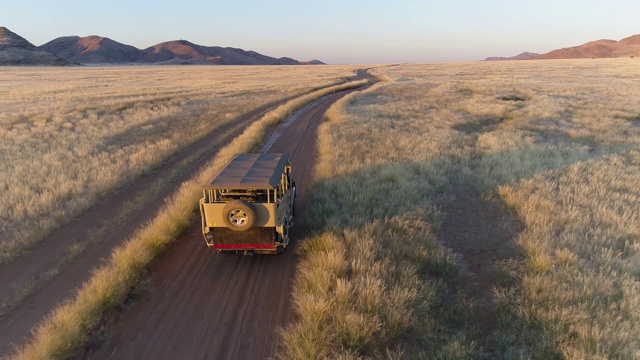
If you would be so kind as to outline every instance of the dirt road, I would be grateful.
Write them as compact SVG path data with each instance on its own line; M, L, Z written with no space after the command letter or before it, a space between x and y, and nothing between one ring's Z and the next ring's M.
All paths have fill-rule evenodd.
M45 316L61 302L73 296L77 287L90 278L93 269L107 259L113 248L132 236L136 229L151 218L164 202L164 198L175 190L180 183L192 176L201 164L216 154L219 148L238 135L252 122L259 119L264 113L288 99L269 104L238 118L207 136L160 166L153 172L114 194L50 235L35 247L10 263L0 266L0 358L11 354L17 346L26 341L32 330ZM205 251L208 255L199 260L183 259L184 264L197 265L201 261L210 261L215 255ZM244 259L230 258L221 261L248 261ZM136 203L130 199L139 199ZM200 247L196 250L207 250ZM286 255L285 259L294 255ZM160 291L165 294L166 289Z
M226 254L218 255L206 247L198 222L183 234L153 267L148 293L118 316L106 346L88 356L108 359L167 358L264 359L273 355L278 345L278 328L286 324L292 317L290 294L297 260L295 250L296 244L306 233L304 215L308 209L313 166L316 158L316 131L327 108L346 92L326 96L274 130L279 136L267 152L290 152L298 192L297 211L291 244L286 253L277 255L256 255L252 257Z
M240 134L250 123L258 119L267 111L281 102L257 109L220 128L163 164L152 173L112 195L49 236L32 249L10 263L0 267L0 357L9 353L29 336L32 328L59 303L73 295L77 287L90 278L92 269L110 255L112 249L130 237L140 225L150 220L163 203L164 197L174 191L178 184L192 176L201 162L214 155L225 142ZM130 213L123 217L123 210L136 198L143 200L130 207ZM85 248L74 255L69 253L73 246ZM177 177L171 173L175 168L184 170ZM156 179L165 179L164 184Z

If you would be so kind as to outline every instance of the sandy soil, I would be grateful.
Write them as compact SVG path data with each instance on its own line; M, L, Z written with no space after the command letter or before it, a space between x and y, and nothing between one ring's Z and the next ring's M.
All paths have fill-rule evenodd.
M291 233L292 241L285 254L244 256L232 254L219 255L205 245L198 222L179 238L153 266L146 294L115 316L115 322L106 334L108 339L101 349L87 349L81 357L107 359L167 358L264 359L273 355L278 345L278 329L287 323L293 315L290 298L291 288L297 262L296 242L301 240L308 230L303 217L309 206L313 167L316 157L316 132L327 108L347 92L329 95L306 107L291 120L272 130L279 135L267 152L290 152L298 192L295 223Z

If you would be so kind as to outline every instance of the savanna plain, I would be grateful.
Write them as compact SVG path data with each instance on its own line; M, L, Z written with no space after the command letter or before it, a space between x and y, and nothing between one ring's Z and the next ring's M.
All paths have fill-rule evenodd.
M373 69L384 81L363 93L350 95L329 111L329 121L321 127L321 147L313 212L318 234L301 245L302 257L293 293L298 320L282 331L286 358L442 358L632 359L640 357L640 104L640 63L637 59L405 65Z
M301 256L292 294L296 319L280 331L282 343L279 359L343 358L379 358L632 359L640 357L640 101L640 59L587 60L413 64L375 67L369 71L382 81L365 90L348 95L331 108L320 131L314 200L309 214L314 232L297 246ZM355 67L324 66L311 69L282 67L170 68L13 69L0 73L1 138L0 189L3 200L0 216L1 261L11 261L49 232L119 187L134 179L214 127L262 104L344 81Z
M297 108L327 93L361 85L362 81L350 81L355 75L354 66L325 69L318 67L236 68L232 67L156 68L6 68L3 94L8 100L3 118L2 179L7 181L5 194L13 190L8 184L22 185L25 191L17 201L3 204L2 265L5 270L0 296L0 317L4 317L2 353L18 348L28 335L31 339L28 347L20 351L20 358L65 358L81 347L103 312L122 302L152 260L188 223L202 183L234 153L251 151L259 142L267 126L281 120ZM59 199L55 187L68 187L74 185L72 194ZM77 286L77 294L55 308L56 298L67 298ZM56 178L46 183L35 178L13 176L22 171L21 175L40 175L42 179ZM90 149L81 158L68 153L83 147ZM165 104L167 113L156 114L157 100ZM43 164L42 156L69 160ZM146 211L148 220L138 219L133 228L127 224ZM34 128L34 121L40 125L49 125L49 132ZM103 88L113 88L121 97L111 95ZM66 122L60 124L59 113L66 114ZM148 162L132 162L139 157L146 157ZM28 310L36 302L40 303L33 312ZM37 327L38 319L49 312ZM45 200L56 200L54 207ZM37 205L52 210L43 212ZM82 211L88 208L89 219ZM201 164L201 171L192 164Z
M245 112L280 99L297 95L344 81L352 75L350 68L269 68L269 72L257 67L185 68L166 67L115 67L111 68L7 68L0 70L0 156L0 195L3 200L0 206L0 264L7 262L107 194L148 172L169 156Z

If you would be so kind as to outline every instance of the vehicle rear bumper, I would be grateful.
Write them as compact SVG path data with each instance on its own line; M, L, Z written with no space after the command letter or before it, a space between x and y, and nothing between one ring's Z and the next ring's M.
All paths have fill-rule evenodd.
M210 228L209 231L210 238L205 237L208 246L213 248L220 252L241 252L270 253L277 253L276 235L275 228L253 228L246 231L239 232L224 228Z
M210 247L213 247L214 249L227 250L237 250L258 249L274 249L276 248L275 244L214 244Z

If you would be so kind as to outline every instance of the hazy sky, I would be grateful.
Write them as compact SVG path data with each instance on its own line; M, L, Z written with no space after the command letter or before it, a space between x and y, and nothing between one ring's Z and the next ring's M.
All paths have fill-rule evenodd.
M488 56L511 56L526 51L543 53L558 48L579 45L589 41L605 38L617 40L640 32L640 0L486 0L482 1L442 0L397 0L393 1L373 0L234 0L216 1L184 0L180 1L138 0L0 0L0 26L5 26L36 45L40 45L57 37L72 35L84 36L98 35L143 49L164 41L184 39L204 46L228 46L257 51L266 55L277 57L287 56L300 60L318 59L330 63L367 63L461 61L482 59Z

